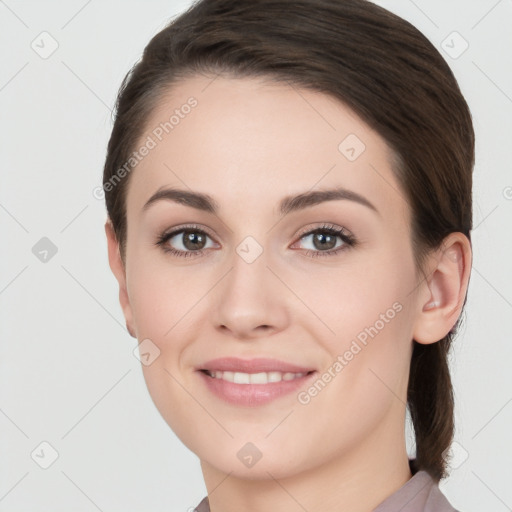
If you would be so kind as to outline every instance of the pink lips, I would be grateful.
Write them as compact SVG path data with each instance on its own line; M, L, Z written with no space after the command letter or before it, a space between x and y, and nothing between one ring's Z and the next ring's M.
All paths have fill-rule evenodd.
M205 363L198 369L202 369L212 371L228 371L248 373L269 372L273 371L297 373L306 373L314 370L314 368L308 368L299 366L274 359L262 358L257 358L249 360L245 360L238 358L226 357L212 360Z
M305 386L317 373L314 369L296 365L273 359L260 358L248 360L228 357L209 361L198 368L198 374L210 391L216 396L229 404L241 406L254 406L261 405L298 390L301 386ZM212 377L205 371L224 371L248 373L270 372L275 371L286 373L307 373L303 376L289 380L264 384L239 384Z

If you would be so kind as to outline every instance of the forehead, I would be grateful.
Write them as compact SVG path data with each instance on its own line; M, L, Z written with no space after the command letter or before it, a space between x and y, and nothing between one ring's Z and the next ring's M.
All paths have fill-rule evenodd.
M249 206L261 208L265 202L274 206L282 197L313 189L342 186L363 194L384 210L403 198L391 166L392 153L383 139L342 103L328 95L289 84L271 83L262 79L194 76L172 86L151 114L136 149L146 145L150 148L133 169L127 200L128 211L140 211L148 198L160 187L171 186L207 193L222 200L228 197Z

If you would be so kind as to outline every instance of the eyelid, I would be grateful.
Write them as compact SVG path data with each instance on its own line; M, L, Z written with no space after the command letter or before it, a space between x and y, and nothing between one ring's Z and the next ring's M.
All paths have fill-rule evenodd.
M342 234L348 238L355 238L351 231L344 227L340 225L333 224L328 222L321 222L318 226L314 227L310 227L302 229L298 234L294 236L298 241L306 235L312 234L318 231L330 231L336 232L340 231ZM340 236L339 234L336 236Z
M200 231L205 233L213 240L217 243L216 238L209 229L204 226L202 226L195 224L186 224L182 225L179 225L163 232L161 237L170 237L175 235L183 231L188 230L195 230Z

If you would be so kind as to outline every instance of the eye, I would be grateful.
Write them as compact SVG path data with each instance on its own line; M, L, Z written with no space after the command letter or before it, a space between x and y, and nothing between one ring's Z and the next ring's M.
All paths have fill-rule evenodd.
M333 256L351 247L355 246L356 242L355 237L343 228L340 228L329 224L325 224L320 227L303 234L300 239L302 240L310 238L309 243L310 248L307 248L306 254L313 257L324 256Z
M158 238L155 245L161 247L163 251L178 257L187 257L202 256L206 254L206 250L216 246L212 241L212 237L204 230L194 225L187 225L162 233ZM356 245L356 241L355 237L342 227L337 227L330 224L324 224L323 226L316 228L305 233L300 236L300 240L310 239L309 242L310 248L306 248L306 255L314 257L323 256L333 256ZM208 241L212 242L208 245Z
M156 245L161 246L165 253L170 253L179 257L184 257L199 256L204 254L204 250L212 247L212 245L208 246L208 240L212 239L205 231L193 225L189 226L183 226L172 231L164 233L158 237Z

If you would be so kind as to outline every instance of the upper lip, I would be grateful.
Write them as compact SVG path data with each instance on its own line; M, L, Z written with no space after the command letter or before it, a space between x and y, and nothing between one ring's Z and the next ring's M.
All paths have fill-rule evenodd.
M300 366L275 359L263 358L255 358L247 360L233 357L225 357L211 360L201 365L198 369L212 371L229 371L247 373L269 372L276 371L286 373L286 372L295 373L307 373L315 370L307 367Z

